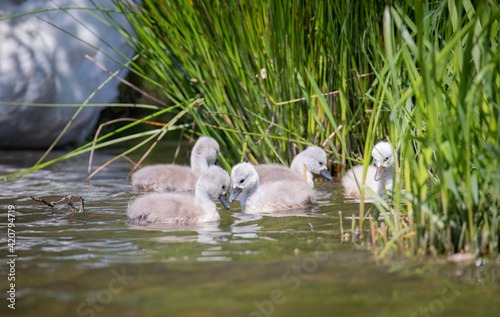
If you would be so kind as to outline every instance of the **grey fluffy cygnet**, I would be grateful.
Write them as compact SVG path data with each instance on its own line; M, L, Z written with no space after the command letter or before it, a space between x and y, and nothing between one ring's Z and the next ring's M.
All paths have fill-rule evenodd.
M395 157L393 152L393 148L391 144L387 142L379 142L374 147L372 151L372 155L374 162L374 166L368 166L365 182L365 187L369 188L380 196L392 189L393 183L393 170L395 161ZM362 183L363 169L363 165L354 166L354 167L346 173L342 179L342 183L345 189L345 195L356 198L360 198L360 191L359 187ZM368 196L365 190L365 197L369 197Z
M295 156L289 168L279 164L260 164L255 166L260 178L260 183L263 184L280 180L297 180L305 181L310 187L314 187L313 174L321 175L329 181L331 182L332 178L327 169L327 158L326 153L322 148L315 146L311 146L306 149Z
M260 185L259 176L254 166L250 163L245 162L234 166L231 173L232 191L229 201L233 202L242 191L241 205L242 209L245 213L257 213L272 212L289 209L308 208L315 200L315 195L314 191L308 184L303 181L291 180L283 180L261 184Z
M227 198L227 191L230 185L230 177L226 170L214 165L209 167L199 178L196 183L194 195L185 193L148 193L132 201L128 208L128 215L131 223L136 223L140 224L151 223L188 224L196 224L221 220L214 200L218 199L226 209L229 209Z
M198 177L210 166L216 164L219 150L219 145L215 139L207 136L203 136L198 139L193 148L190 159L190 167L172 164L161 164L146 166L135 172L132 176L132 184L134 191L155 191L159 192L170 191L193 191Z

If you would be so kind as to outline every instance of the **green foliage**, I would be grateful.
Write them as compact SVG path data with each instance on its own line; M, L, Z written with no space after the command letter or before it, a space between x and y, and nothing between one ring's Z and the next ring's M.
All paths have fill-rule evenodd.
M386 73L381 73L380 78L390 78L388 103L394 120L391 130L392 143L398 145L401 156L399 163L401 173L397 176L393 207L378 201L378 208L398 213L402 209L410 219L401 220L398 216L385 220L398 230L407 230L411 233L392 242L400 248L410 247L412 252L441 251L498 252L500 228L498 220L500 189L500 142L498 124L500 118L499 97L500 84L499 41L499 7L491 2L484 1L474 7L470 1L455 2L444 1L435 3L418 2L413 6L404 7L396 5L384 11L384 35L388 68Z
M216 1L159 1L145 0L141 9L129 8L131 20L137 31L137 45L147 62L146 77L158 78L159 88L170 101L177 102L196 96L204 98L205 103L189 112L200 133L215 136L222 145L224 151L223 164L227 167L241 160L288 163L294 155L308 144L324 144L335 162L345 162L346 154L365 137L365 112L369 106L365 101L364 95L371 85L372 77L366 74L370 68L369 59L378 66L380 60L374 54L379 47L379 14L383 9L383 5L373 0L364 3L329 1ZM317 97L320 92L326 94L322 99ZM343 140L348 140L346 149Z

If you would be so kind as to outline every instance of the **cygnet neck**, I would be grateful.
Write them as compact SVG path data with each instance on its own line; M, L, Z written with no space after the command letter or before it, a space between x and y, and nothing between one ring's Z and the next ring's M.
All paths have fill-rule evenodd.
M192 156L191 154L191 169L194 173L199 174L201 174L208 169L209 166L207 160L200 154L195 154L194 152Z
M205 212L210 212L214 210L216 210L216 205L214 201L212 199L207 191L202 187L197 186L195 192L195 203L199 208Z
M253 177L248 177L256 180L250 184L249 185L246 190L243 191L241 201L241 205L243 209L249 197L253 195L258 194L260 187L260 180L258 175L256 171L255 170L251 173Z
M307 168L306 163L306 159L304 151L300 153L292 160L292 162L289 168L293 171L297 173L303 178L304 178L304 172L306 176L304 180L309 184L313 182L313 175Z

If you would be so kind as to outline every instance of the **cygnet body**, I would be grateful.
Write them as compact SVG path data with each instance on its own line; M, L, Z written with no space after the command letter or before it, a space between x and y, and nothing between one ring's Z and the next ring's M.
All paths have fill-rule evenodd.
M147 166L139 170L132 175L132 186L135 191L155 191L159 192L170 191L193 191L198 177L210 166L216 163L219 150L219 145L214 138L203 136L198 139L193 148L190 158L190 167L171 164L160 164Z
M291 180L283 180L261 184L260 185L259 176L255 168L252 164L245 162L234 166L231 173L232 189L232 193L229 199L230 202L234 201L242 191L241 206L244 213L257 213L272 212L289 209L308 208L315 199L315 194L313 189L303 181Z
M393 168L395 161L392 145L387 142L379 142L374 147L372 151L372 156L374 160L374 166L368 166L365 181L365 187L369 188L380 196L384 194L386 190L391 190L393 185ZM342 180L346 195L351 197L358 198L360 197L360 191L358 185L362 187L363 165L359 165L354 167L345 174ZM365 190L365 197L369 197L368 196Z
M280 180L297 180L305 181L310 187L314 187L314 182L313 180L314 174L321 175L329 181L333 180L327 169L327 158L326 153L322 148L315 146L311 146L299 153L293 160L289 168L279 164L262 164L255 166L260 178L260 183L263 184Z
M214 200L219 199L226 209L229 209L227 198L227 191L230 185L230 178L228 173L220 167L214 165L209 167L199 178L196 183L194 195L185 193L148 193L132 201L128 208L128 215L131 223L140 223L138 224L153 223L186 224L194 224L217 221L221 219Z

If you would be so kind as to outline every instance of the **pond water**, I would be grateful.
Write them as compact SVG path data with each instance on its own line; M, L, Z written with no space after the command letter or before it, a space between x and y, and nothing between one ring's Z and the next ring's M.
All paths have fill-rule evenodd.
M474 263L452 264L441 258L408 259L396 257L375 262L371 253L351 241L342 241L339 214L342 210L344 230L352 228L350 216L358 211L358 205L344 198L339 182L317 184L318 204L312 211L255 216L241 214L238 202L233 203L229 212L221 208L221 224L202 226L130 226L126 214L128 201L135 195L126 177L132 165L124 160L110 165L88 183L84 180L87 172L88 157L77 157L0 186L1 242L0 276L2 293L0 315L37 316L42 315L65 316L369 316L498 316L500 312L500 264L497 259L477 259ZM42 154L37 152L0 152L0 176L32 165ZM61 202L52 210L28 197L35 196L50 201L58 200L68 193L81 195L85 200L85 213L68 216L66 204ZM9 211L15 214L15 244L13 252L9 252L7 223ZM99 153L95 167L113 157L108 153ZM15 294L15 310L8 307L10 294ZM10 286L9 275L15 277L14 292ZM150 159L161 160L161 155Z

